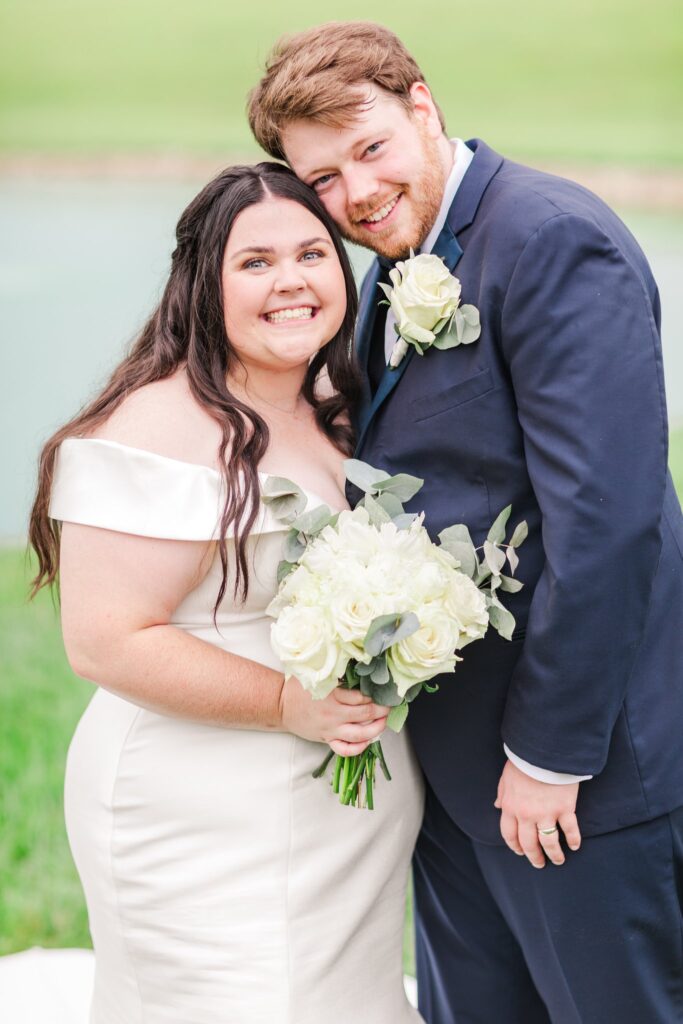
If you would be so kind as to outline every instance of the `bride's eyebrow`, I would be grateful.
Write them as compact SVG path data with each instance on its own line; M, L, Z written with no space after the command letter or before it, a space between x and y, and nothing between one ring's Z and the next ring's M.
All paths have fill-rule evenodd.
M275 249L271 247L259 246L254 245L243 248L232 254L231 258L235 259L241 255L248 253L263 255L274 255ZM316 244L330 244L330 240L323 237L313 237L297 244L296 249L304 249Z

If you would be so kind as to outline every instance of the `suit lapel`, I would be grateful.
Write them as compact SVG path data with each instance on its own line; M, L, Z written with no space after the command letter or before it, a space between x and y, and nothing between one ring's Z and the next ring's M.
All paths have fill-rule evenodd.
M378 304L382 296L377 286L381 270L379 262L376 258L368 270L361 289L356 330L356 353L361 375L362 396L356 414L356 428L359 435L364 425L367 421L372 402L368 371L368 363L370 347Z

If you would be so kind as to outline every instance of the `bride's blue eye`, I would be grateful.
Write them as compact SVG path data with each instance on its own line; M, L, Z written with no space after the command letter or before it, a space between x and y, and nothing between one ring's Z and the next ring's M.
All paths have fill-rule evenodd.
M258 269L262 266L266 266L266 261L262 258L254 258L245 262L242 269Z
M324 254L319 250L307 250L304 254L303 252L301 259L306 260L310 262L311 261L306 258L310 257L317 258L321 258Z

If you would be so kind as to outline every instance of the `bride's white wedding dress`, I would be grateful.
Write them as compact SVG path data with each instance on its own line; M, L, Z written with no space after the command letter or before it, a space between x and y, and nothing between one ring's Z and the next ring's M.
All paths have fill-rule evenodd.
M405 893L411 855L422 815L422 783L405 734L382 737L394 781L379 780L374 812L342 807L328 785L311 777L326 748L288 734L219 728L154 713L98 688L77 728L68 756L65 799L68 835L85 892L97 960L91 1024L415 1024L421 1019L405 997L402 973L402 936ZM222 501L219 475L209 467L190 464L104 440L70 439L61 444L50 512L55 519L151 537L204 540L214 537ZM174 625L212 644L279 669L269 641L270 623L264 611L274 593L285 528L262 506L248 545L251 584L245 605L234 602L230 580L214 626L213 607L222 574L218 556L203 582L187 596L171 618ZM309 507L323 503L309 492Z

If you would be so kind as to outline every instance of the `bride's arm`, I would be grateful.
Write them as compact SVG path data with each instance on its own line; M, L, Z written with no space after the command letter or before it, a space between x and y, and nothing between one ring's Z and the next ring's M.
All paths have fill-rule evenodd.
M228 727L292 732L309 739L329 743L337 753L356 754L378 736L385 726L387 710L374 705L357 692L338 689L323 701L313 701L294 678L285 683L281 673L205 642L170 624L170 618L185 596L200 583L207 572L213 556L213 544L146 538L65 522L63 526L60 559L60 579L63 635L66 653L74 672L137 704L159 712Z

